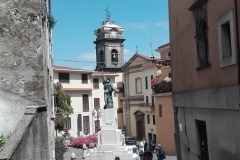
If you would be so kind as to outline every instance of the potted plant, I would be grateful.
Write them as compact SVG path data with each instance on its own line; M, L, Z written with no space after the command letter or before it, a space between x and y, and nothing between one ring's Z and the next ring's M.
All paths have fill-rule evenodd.
M152 89L156 95L158 93L172 92L172 83L171 78L167 77L163 79L154 78L152 79L151 84Z
M66 128L62 130L64 131L63 137L68 138L70 135L69 130L70 129Z

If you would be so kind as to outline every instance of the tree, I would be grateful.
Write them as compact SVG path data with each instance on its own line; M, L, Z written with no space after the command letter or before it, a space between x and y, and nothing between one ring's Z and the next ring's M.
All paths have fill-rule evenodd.
M63 91L63 87L62 87L61 83L54 83L54 90L55 106L56 110L55 125L55 130L58 131L62 131L64 126L65 118L66 118L71 114L73 113L73 109L70 104L70 96Z

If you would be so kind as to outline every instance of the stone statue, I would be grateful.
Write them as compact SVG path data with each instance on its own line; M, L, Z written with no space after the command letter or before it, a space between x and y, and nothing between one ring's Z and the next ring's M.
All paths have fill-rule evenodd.
M109 81L108 79L107 81L107 79L103 73L102 71L103 80L104 90L104 100L105 102L104 109L111 108L113 108L113 104L112 93L114 90L117 94L118 92Z

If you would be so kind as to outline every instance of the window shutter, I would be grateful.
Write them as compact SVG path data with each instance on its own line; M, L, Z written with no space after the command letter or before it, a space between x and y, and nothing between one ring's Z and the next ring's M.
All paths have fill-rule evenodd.
M100 107L100 98L94 98L94 108Z
M77 123L77 125L78 131L82 131L82 119L81 114L78 114Z
M99 89L99 79L98 78L94 78L93 81L93 88L95 89Z

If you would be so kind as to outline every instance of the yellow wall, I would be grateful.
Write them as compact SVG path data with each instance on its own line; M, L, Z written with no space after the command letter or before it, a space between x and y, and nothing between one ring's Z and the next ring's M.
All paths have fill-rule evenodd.
M212 0L207 2L208 11L212 12L207 14L208 18L207 24L208 26L207 35L208 33L209 61L210 65L201 69L197 70L198 66L197 50L196 37L195 39L196 31L196 23L193 12L192 12L187 9L181 9L190 7L196 1L190 0L185 0L184 3L173 1L169 1L170 19L170 29L171 49L171 58L172 68L173 88L174 92L183 92L196 90L210 88L215 88L223 86L238 85L238 67L237 63L226 67L220 67L220 59L219 42L218 40L220 35L218 33L218 19L229 11L234 8L234 0L221 1L221 3L217 0ZM213 8L217 7L218 9Z
M157 94L159 95L155 97L155 101L156 125L156 134L157 132L156 138L157 142L159 142L163 147L166 153L171 155L175 154L175 148L174 135L175 131L174 124L174 113L172 105L172 97L171 95L167 96L160 96L160 94ZM162 105L162 117L159 116L159 105Z

